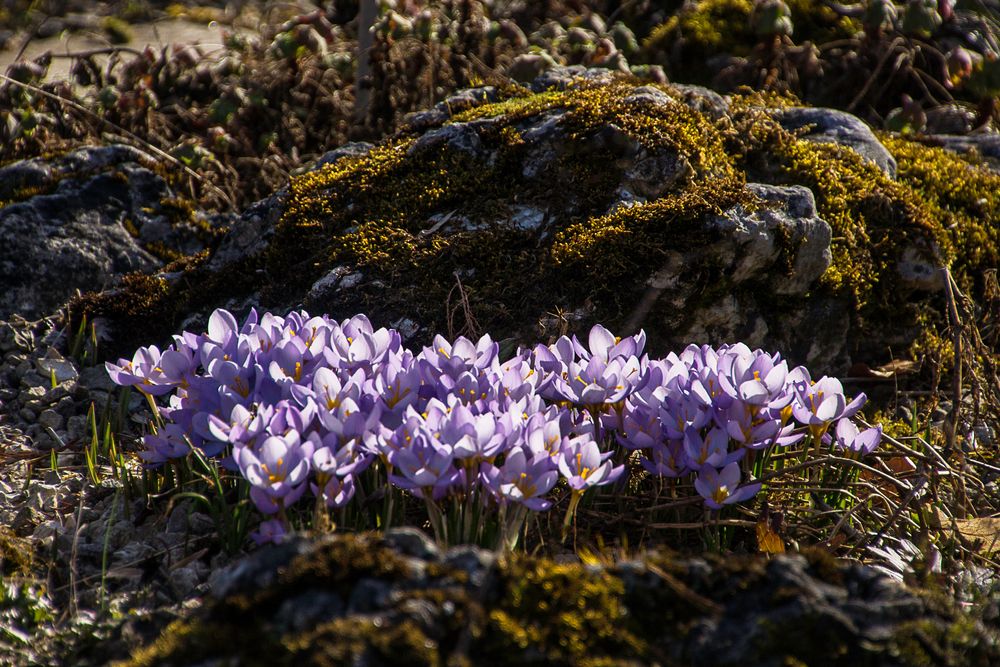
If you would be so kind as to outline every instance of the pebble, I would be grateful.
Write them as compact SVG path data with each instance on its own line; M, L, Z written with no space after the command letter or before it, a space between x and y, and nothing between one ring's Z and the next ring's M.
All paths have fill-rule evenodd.
M64 421L64 417L55 410L51 409L47 409L38 414L38 422L43 426L51 429L55 431L62 428Z

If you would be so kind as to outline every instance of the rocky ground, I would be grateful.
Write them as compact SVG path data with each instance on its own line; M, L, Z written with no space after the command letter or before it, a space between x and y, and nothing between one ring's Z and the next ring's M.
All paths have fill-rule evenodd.
M150 123L161 138L190 121L189 137L205 135L207 117L223 118L231 145L176 143L166 159L151 146L41 113L39 129L5 146L0 181L0 332L0 664L248 664L307 661L313 664L996 664L1000 659L995 529L989 520L998 513L995 422L986 408L997 397L981 361L998 337L991 311L1000 238L1000 143L995 132L890 135L839 109L799 106L785 96L721 95L698 85L664 85L662 72L629 68L624 55L641 60L638 49L598 43L608 26L587 13L570 32L517 7L480 56L519 70L523 88L498 80L462 90L388 98L354 131L318 122L315 136L290 122L260 161L240 162L253 105L219 116L208 106L185 113L118 106L122 125ZM927 441L942 446L946 427L959 433L951 453L885 457L913 497L887 499L902 517L918 516L926 542L914 547L916 528L888 532L864 560L837 561L865 536L830 524L810 530L808 509L783 534L804 553L778 557L675 554L660 548L578 557L560 550L505 560L473 547L442 551L418 531L309 538L259 550L223 544L205 503L159 497L133 453L151 416L142 397L115 389L101 363L185 329L200 329L215 306L243 313L251 306L278 311L300 306L342 318L363 310L417 344L435 333L493 334L507 348L602 320L627 330L645 326L661 352L689 342L735 340L772 347L820 372L853 373L855 387L883 397L884 416L934 430ZM948 262L965 296L954 307L967 326L968 388L957 397L937 392L955 329L939 267ZM197 61L174 72L154 58L126 76L215 93L234 69L200 79ZM302 77L335 65L336 39L321 58L309 48L280 65ZM392 66L415 37L389 20L379 27ZM276 44L324 27L315 17L267 34ZM975 538L948 524L958 507L983 521ZM889 347L924 361L923 375L899 371ZM450 59L447 85L471 82L470 63ZM676 67L700 48L689 40L665 62ZM376 75L391 89L406 72L388 65ZM520 53L529 41L549 47L545 55ZM859 510L861 528L884 525ZM280 143L316 144L299 155ZM651 13L634 32L653 35ZM553 67L557 59L603 67ZM732 61L712 76L742 72ZM536 23L518 36L516 20ZM339 99L330 119L351 106Z

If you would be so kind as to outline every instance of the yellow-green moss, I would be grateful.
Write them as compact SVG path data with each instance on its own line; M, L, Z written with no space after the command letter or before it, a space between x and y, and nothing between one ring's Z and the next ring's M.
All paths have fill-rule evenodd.
M30 540L17 536L11 529L5 526L0 526L0 576L19 575L29 575L34 561L34 550Z
M643 44L644 48L666 49L675 39L682 38L693 50L706 54L716 54L724 49L730 50L736 55L745 55L755 40L749 19L753 9L753 0L704 0L690 5L653 31Z
M485 651L490 652L490 642L506 645L505 649L495 648L497 656L506 653L515 662L520 662L511 649L542 654L544 663L581 665L592 664L592 660L613 655L623 659L630 657L637 658L645 653L647 644L630 629L630 618L622 599L624 590L621 580L604 570L588 569L578 563L560 564L534 558L511 562L505 570L503 588L498 607L490 612Z
M953 253L960 267L969 275L981 269L1000 266L1000 175L981 164L973 163L959 155L939 147L926 146L915 141L882 133L879 138L898 162L897 179L917 194L937 227L948 232L951 247L962 251Z

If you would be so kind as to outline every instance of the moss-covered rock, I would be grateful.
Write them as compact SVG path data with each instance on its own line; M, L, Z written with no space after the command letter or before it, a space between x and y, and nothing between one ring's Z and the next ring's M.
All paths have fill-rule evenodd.
M192 616L169 627L158 641L132 655L130 666L210 664L273 665L490 665L513 664L562 665L789 665L988 665L1000 658L997 635L935 594L910 591L869 567L835 561L828 555L710 558L685 560L666 554L648 554L642 559L604 566L522 557L504 561L466 546L441 554L432 548L411 550L416 531L406 528L403 541L393 530L384 538L367 535L329 537L313 544L303 540L257 552L235 568L239 584L222 574L226 591Z
M775 347L820 370L840 365L862 345L868 357L914 337L917 318L930 319L938 305L936 268L947 265L968 280L996 261L996 175L964 158L897 138L883 139L898 164L898 179L836 140L837 132L826 128L823 142L782 126L780 108L795 103L787 98L743 94L726 101L695 88L640 85L605 73L587 81L547 76L557 86L538 93L515 87L462 97L451 111L447 103L369 151L354 152L292 180L290 187L236 225L231 238L252 236L254 243L223 243L250 249L226 255L228 261L197 264L154 285L155 319L121 308L123 293L86 296L75 304L75 312L108 317L115 328L134 334L117 349L164 339L191 316L217 306L283 308L300 305L344 317L362 310L381 324L419 323L423 333L479 334L527 342L598 319L622 330L645 326L655 347L738 339ZM961 186L938 175L961 170Z

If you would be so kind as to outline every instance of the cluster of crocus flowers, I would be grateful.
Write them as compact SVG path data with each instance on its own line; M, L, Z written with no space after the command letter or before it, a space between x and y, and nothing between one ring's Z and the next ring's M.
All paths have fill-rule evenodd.
M549 510L560 488L570 493L569 520L580 498L590 489L623 482L627 470L671 478L688 477L710 509L751 499L760 487L749 475L752 452L795 444L808 434L818 443L866 453L877 447L880 431L860 431L851 419L865 400L863 395L848 401L838 380L826 378L813 382L804 367L790 369L781 358L742 345L696 346L654 361L645 354L645 334L618 339L600 324L592 328L585 344L574 335L499 360L497 344L486 335L478 341L435 337L432 344L415 353L403 345L398 331L374 328L363 314L340 322L295 311L283 317L252 311L242 325L224 309L213 312L206 333L181 333L167 349L140 348L132 359L106 365L113 380L167 401L159 410L164 425L144 438L143 460L152 467L186 457L194 447L247 479L251 498L260 512L277 517L261 526L261 540L280 536L286 510L306 497L322 508L342 508L353 499L359 476L377 462L388 490L401 489L427 502L432 524L442 539L447 530L439 508L445 500L476 508L463 519L468 526L489 511L501 517L505 537L518 530L527 512Z

